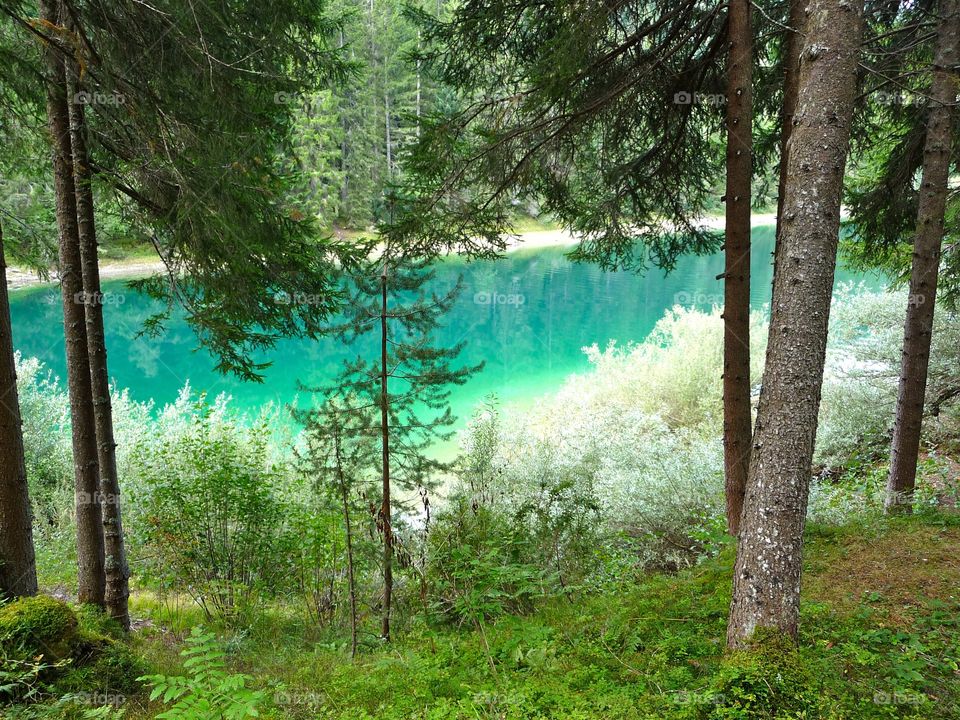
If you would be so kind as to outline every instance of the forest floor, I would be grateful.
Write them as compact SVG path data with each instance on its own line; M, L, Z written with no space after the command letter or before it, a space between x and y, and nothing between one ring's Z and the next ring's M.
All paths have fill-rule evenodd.
M569 720L632 718L960 718L960 514L926 511L908 518L861 517L845 527L811 525L807 532L799 651L774 645L759 652L724 655L725 625L730 596L733 547L681 573L648 576L599 592L572 588L569 596L544 601L532 614L502 617L471 628L413 622L415 607L401 608L395 642L384 647L370 635L353 662L342 638L309 629L302 616L280 612L263 614L250 627L227 636L232 668L254 677L253 683L267 691L262 717L363 719L550 718ZM135 638L135 651L162 673L181 674L180 648L189 627L203 620L197 610L182 608L174 614L145 593L134 600L134 614L144 619ZM153 717L160 707L132 697L127 704L127 718ZM367 617L365 625L373 630L376 619Z

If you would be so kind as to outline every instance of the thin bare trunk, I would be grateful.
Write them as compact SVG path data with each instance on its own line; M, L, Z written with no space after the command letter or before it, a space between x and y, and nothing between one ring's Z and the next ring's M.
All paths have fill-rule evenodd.
M350 657L357 657L357 584L353 569L353 525L350 520L350 497L345 479L341 470L340 475L340 495L343 502L343 520L346 532L347 550L347 579L350 584ZM338 447L340 442L338 437L337 441ZM338 459L338 468L340 462Z
M342 134L340 146L340 166L342 174L340 181L340 212L341 216L345 216L344 210L349 196L349 183L350 173L348 167L348 156L349 146L348 141L350 136L346 117L346 108L344 103L348 101L348 98L341 98L339 107L341 131ZM342 28L339 33L338 47L342 49L345 43Z
M384 600L382 624L382 636L385 640L390 641L390 626L393 582L392 553L393 542L392 537L392 517L390 477L390 436L389 413L388 376L388 288L387 261L385 258L381 281L381 365L380 369L381 391L381 418L383 493L381 511L382 515L384 543L383 569L384 581Z
M71 62L68 73L69 113L83 286L86 330L97 441L105 557L105 601L107 612L125 629L129 629L129 573L124 540L108 367L99 270L91 175L85 132L84 107L76 99L79 88L76 66Z
M392 152L391 125L389 96L385 94L384 98L385 108L385 138L386 160L387 175L388 179L392 176L393 165Z
M416 61L416 102L415 106L416 120L416 137L419 138L421 133L421 113L422 91L421 64L419 56ZM421 33L418 29L417 36L417 48L419 53L421 47Z
M357 623L357 603L354 564L352 526L349 499L349 491L347 481L344 475L340 427L335 429L335 443L336 463L338 479L344 516L346 549L347 553L347 565L349 588L349 596L351 619L351 657L356 657L358 644Z
M774 284L767 356L739 538L727 639L730 647L748 646L758 629L771 629L796 638L798 626L803 536L826 348L827 333L839 234L841 191L850 135L862 25L863 0L814 0L809 4L808 29L801 58L797 114L791 139L779 258Z
M0 325L0 597L13 598L37 594L38 585L32 531L32 514L25 467L22 425L17 386L16 368L6 276L6 266L2 230L0 226Z
M750 286L752 139L752 43L750 0L730 0L728 18L727 119L724 315L724 358L723 381L725 481L728 532L735 537L738 533L749 464L752 429L750 369Z
M928 114L908 303L905 322L901 372L885 505L887 512L911 512L916 478L933 325L950 165L953 116L953 109L958 90L956 70L960 55L958 40L960 33L960 4L955 0L942 0L940 7L940 22Z
M47 73L47 118L52 147L57 222L59 234L59 269L63 310L75 482L76 522L78 569L78 598L80 602L103 606L105 581L102 515L99 497L99 475L96 434L85 318L75 189L74 185L65 64L56 49L48 44L45 49ZM50 0L42 0L40 7L42 20L54 26L62 25L58 7Z

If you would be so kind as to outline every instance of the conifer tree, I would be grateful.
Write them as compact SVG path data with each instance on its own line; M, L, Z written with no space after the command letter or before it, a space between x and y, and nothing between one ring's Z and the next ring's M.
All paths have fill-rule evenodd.
M356 427L368 427L363 413L374 413L369 430L377 445L375 468L381 479L381 500L377 521L383 544L383 591L381 636L390 640L397 505L394 489L409 491L418 488L430 488L439 473L450 469L450 464L436 459L430 448L437 441L452 438L451 427L455 421L449 403L451 386L461 385L483 366L456 366L456 360L464 345L463 341L446 348L436 345L432 334L461 291L459 285L441 290L430 288L435 276L430 267L434 255L420 254L387 241L379 250L367 244L368 257L349 270L350 299L345 305L345 320L331 331L351 347L363 347L363 351L347 363L331 388L324 392L328 414L333 406L355 419L350 422Z
M816 0L811 5L801 58L797 111L790 146L782 232L778 240L778 264L775 277L767 354L740 531L727 638L729 648L748 646L758 631L774 631L796 639L798 630L803 539L838 244L843 173L847 159L856 91L856 73L862 34L863 4L834 0Z
M943 0L939 5L939 23L923 151L922 174L920 185L907 310L905 322L902 361L885 507L891 512L911 510L916 476L940 265L952 153L953 128L958 85L957 65L960 60L960 5L954 0Z
M105 563L100 479L85 310L75 182L70 131L69 104L65 57L61 50L60 34L68 19L65 5L60 0L43 0L40 4L41 20L56 31L57 38L50 38L45 49L46 74L47 117L51 146L59 242L59 275L62 300L73 450L78 574L78 597L81 602L104 607Z

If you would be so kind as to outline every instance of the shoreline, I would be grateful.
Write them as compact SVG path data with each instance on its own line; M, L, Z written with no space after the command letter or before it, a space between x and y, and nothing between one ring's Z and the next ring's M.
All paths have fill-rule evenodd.
M551 230L532 231L519 234L515 240L512 236L508 241L506 247L507 252L524 249L538 249L548 247L561 247L574 245L578 242L568 231L561 229ZM751 215L751 227L769 226L776 225L776 213L758 213ZM725 225L725 218L721 216L711 216L700 220L701 226L711 229L722 230Z
M567 230L557 229L525 232L509 239L506 246L506 252L528 249L539 249L553 247L568 247L576 244L577 240ZM135 259L104 263L100 267L100 280L111 280L141 278L164 271L164 264L158 259L152 260ZM56 273L52 269L46 279L37 272L11 265L6 268L7 287L11 291L53 285L57 284ZM774 213L752 214L751 227L775 224L776 217ZM722 229L724 225L724 217L715 216L703 219L703 225L713 229Z
M145 277L163 270L164 266L161 260L146 260L139 259L110 262L100 265L100 280L129 279ZM42 277L39 273L16 266L7 266L6 271L6 277L8 290L13 291L54 285L58 284L56 270L49 270L47 278Z

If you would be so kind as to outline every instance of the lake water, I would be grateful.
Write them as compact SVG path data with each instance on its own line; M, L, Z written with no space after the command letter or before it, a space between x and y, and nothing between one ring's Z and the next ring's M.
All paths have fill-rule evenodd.
M462 358L468 363L486 362L486 368L453 394L452 405L462 421L476 403L493 392L504 402L523 403L558 387L565 376L589 367L581 348L596 343L642 341L668 308L678 304L706 309L722 302L722 283L714 278L723 270L723 256L683 257L669 276L655 269L642 276L627 272L604 272L593 266L566 261L563 248L516 250L500 261L467 263L455 259L441 264L436 282L447 287L462 273L465 289L439 337L446 343L467 342ZM151 302L129 290L121 280L104 284L109 301L104 307L111 378L139 401L153 400L159 407L173 400L187 380L194 390L230 394L238 408L253 412L269 401L285 406L298 397L298 382L316 386L335 376L343 359L367 348L355 348L350 353L334 340L282 342L263 358L274 363L260 385L215 373L213 359L203 350L196 351L196 338L181 318L173 318L161 338L138 337L144 319L152 313ZM59 289L51 285L14 291L11 300L15 347L25 355L37 357L58 375L64 378L65 362ZM755 308L770 302L772 272L773 227L754 228L751 301ZM840 268L837 282L864 278ZM882 285L877 277L865 278L870 286Z

